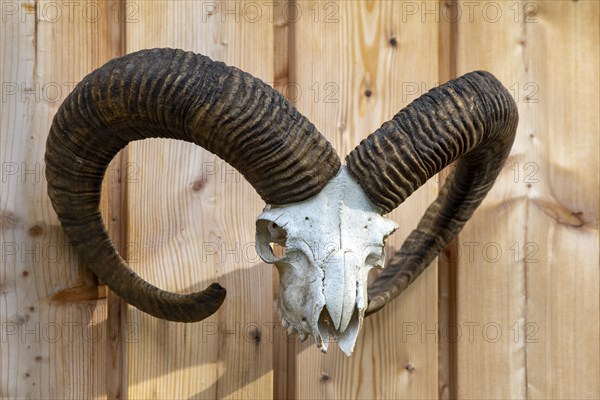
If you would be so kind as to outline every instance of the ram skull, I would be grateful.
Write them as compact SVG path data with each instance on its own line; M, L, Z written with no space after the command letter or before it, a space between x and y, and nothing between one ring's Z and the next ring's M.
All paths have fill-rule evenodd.
M352 351L362 323L367 304L367 275L372 268L383 267L385 256L385 239L399 227L395 222L381 216L380 210L371 203L355 179L342 167L338 173L323 189L319 194L306 201L283 206L267 206L256 222L256 246L259 256L266 262L275 264L280 274L279 309L282 316L282 323L290 334L298 332L302 341L311 333L319 348L326 353L330 336L335 339L342 350L349 355ZM275 243L285 248L285 254L279 257L274 254L270 243Z
M278 307L290 333L298 331L302 340L311 334L324 352L330 339L336 339L344 353L351 354L363 319L397 297L427 266L463 226L491 188L508 155L514 138L518 119L516 104L509 93L493 75L480 71L470 73L434 89L414 101L360 143L346 158L345 168L333 148L318 130L277 92L258 79L238 69L197 54L171 49L150 49L114 59L85 77L66 98L54 117L46 147L46 173L50 198L65 232L85 263L106 285L127 302L157 318L192 323L214 314L225 299L226 291L216 282L200 293L179 294L161 290L142 279L120 258L105 229L99 209L102 178L111 159L131 141L154 137L186 140L211 151L239 170L268 205L257 221L257 249L262 259L277 266L282 281ZM367 289L367 274L371 268L383 266L385 240L398 226L382 216L395 208L430 178L454 161L455 167L434 202L377 279ZM268 244L277 243L285 248L285 255L276 256Z

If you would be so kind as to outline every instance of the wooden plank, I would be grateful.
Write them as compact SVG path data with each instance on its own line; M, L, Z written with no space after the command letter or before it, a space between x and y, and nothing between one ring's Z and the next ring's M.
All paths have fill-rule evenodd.
M524 133L527 118L521 101L518 106L521 118L517 135L511 155L499 180L459 236L459 249L457 303L458 312L457 321L461 334L457 344L458 351L457 370L457 393L460 398L526 398L526 352L523 340L512 340L511 329L517 329L525 323L524 316L526 302L524 266L521 262L514 262L510 248L520 249L527 242L525 223L527 213L525 185L515 183L509 169L513 165L529 161L528 146ZM505 17L494 23L485 17L481 9L463 17L458 21L457 66L458 75L477 69L487 69L508 87L515 82L522 87L527 82L521 42L524 27L530 27L505 15L510 4L504 4L502 11Z
M290 79L301 91L295 104L332 143L342 158L364 138L416 97L438 83L438 25L432 17L423 24L420 16L408 17L404 2L303 1L294 3L300 16L293 26L295 40L290 68ZM376 315L367 319L352 356L347 359L333 343L327 355L321 354L312 340L296 345L295 398L438 398L437 268L434 264L399 298ZM436 196L436 183L432 180L389 216L402 224L401 228L388 241L390 254L415 226L426 207Z
M0 79L2 83L2 100L0 104L0 128L2 177L0 201L2 248L0 278L0 398L101 398L105 396L106 301L93 276L83 269L71 247L67 243L47 196L43 161L46 137L52 118L61 102L83 76L109 59L114 50L109 39L110 9L105 2L95 3L92 11L96 14L84 14L81 4L56 2L15 2L0 3L2 22L0 29Z
M107 290L107 318L106 322L107 330L106 357L106 398L111 399L122 399L126 391L126 346L129 341L136 340L131 336L132 330L127 324L126 318L127 304L118 297L114 292ZM128 249L126 241L126 189L127 181L132 178L128 173L126 148L115 156L111 164L109 179L104 179L102 191L102 211L109 234L120 254L126 254ZM105 3L112 12L112 16L107 34L111 42L112 58L123 55L125 47L125 26L128 15L126 14L125 3L120 0L111 0Z
M460 237L461 251L458 274L458 321L463 334L458 343L457 391L459 398L599 398L598 328L599 324L598 223L598 175L586 173L587 168L598 171L598 2L553 2L487 3L474 10L472 21L465 16L458 23L458 74L477 69L486 69L494 73L513 93L519 105L520 123L514 147L501 178Z
M128 242L136 247L135 259L130 258L131 265L143 277L161 288L180 292L202 289L215 280L228 289L227 299L221 309L211 318L195 324L180 324L157 320L130 307L129 321L136 329L138 342L128 344L128 397L136 398L269 398L273 395L272 352L272 268L261 263L254 251L254 221L264 205L251 186L229 166L211 154L192 144L162 140L153 140L130 145L128 162L137 168L139 180L128 184ZM138 11L139 22L127 25L127 52L154 47L173 47L198 52L241 68L267 81L273 81L273 26L264 8L255 2L212 2L180 1L168 3L131 1L127 4Z
M438 272L439 287L438 292L438 306L439 324L441 332L445 332L445 336L439 342L439 363L438 367L439 379L439 397L444 400L457 398L456 389L456 373L457 351L456 341L450 339L453 332L450 327L456 326L457 309L456 298L456 289L458 250L458 240L456 236L442 252L438 260L439 267ZM444 83L456 77L457 33L457 27L458 5L457 0L438 2L440 11L439 20L439 42L438 46L439 60L439 82ZM442 187L453 166L449 166L438 175L438 187Z
M273 333L273 399L287 399L293 397L295 385L295 368L294 346L289 345L290 341L285 330L280 322L281 318L277 306L278 300L279 274L276 268L272 267L273 301L272 316L276 322ZM289 95L289 73L290 53L293 49L293 36L290 30L290 19L286 13L291 3L287 0L274 3L273 16L274 42L274 81L271 85L281 92L284 96Z
M539 167L539 182L531 182L527 240L535 242L539 248L539 263L533 263L531 255L527 264L527 318L532 324L527 342L528 397L537 399L562 398L595 399L600 397L600 305L598 296L600 284L598 223L600 198L599 170L600 126L599 72L600 48L600 3L591 1L577 2L563 1L539 4L540 27L527 36L531 38L530 77L540 88L539 103L532 103L527 111L531 120L528 126L533 160Z

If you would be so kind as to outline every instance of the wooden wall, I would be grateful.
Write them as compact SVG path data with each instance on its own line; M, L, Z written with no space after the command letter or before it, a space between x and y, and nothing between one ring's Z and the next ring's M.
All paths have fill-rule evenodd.
M599 153L599 89L600 7L597 1L289 1L92 1L0 0L0 237L0 398L387 398L556 398L600 398ZM157 286L174 291L197 290L216 280L230 290L221 311L203 322L187 325L160 321L122 303L83 267L64 237L46 194L43 155L50 122L62 100L83 76L113 57L150 47L174 47L199 52L252 73L284 93L333 144L342 157L401 108L437 84L477 68L492 71L513 94L520 110L517 140L500 178L472 220L435 263L402 296L366 322L352 357L347 359L335 346L323 356L310 341L301 344L283 334L274 304L279 279L271 266L262 263L254 251L254 219L264 206L249 184L221 159L193 145L159 139L132 144L114 159L105 180L102 207L113 240L135 270ZM389 241L390 251L399 247L443 182L442 175L430 181L390 215L402 226Z

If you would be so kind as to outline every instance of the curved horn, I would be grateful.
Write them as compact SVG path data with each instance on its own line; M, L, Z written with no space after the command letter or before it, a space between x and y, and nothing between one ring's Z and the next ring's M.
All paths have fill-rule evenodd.
M285 204L304 200L318 193L340 167L340 160L331 146L315 127L270 86L242 71L194 53L171 49L154 49L140 51L111 61L84 78L66 99L54 117L47 143L46 156L48 192L65 232L89 268L120 297L141 310L161 319L190 322L206 318L217 310L225 298L225 289L215 283L204 291L185 295L162 291L140 278L117 253L104 227L99 209L100 191L104 173L113 156L131 141L154 137L179 139L195 143L216 154L241 172L266 203Z
M348 168L358 180L372 202L388 214L431 177L456 160L455 168L442 188L437 199L431 204L415 229L408 237L382 274L374 281L368 292L370 301L367 313L373 313L400 294L427 266L460 230L490 190L508 155L515 136L518 119L517 107L511 95L492 74L476 70L430 91L407 106L361 143L347 157Z

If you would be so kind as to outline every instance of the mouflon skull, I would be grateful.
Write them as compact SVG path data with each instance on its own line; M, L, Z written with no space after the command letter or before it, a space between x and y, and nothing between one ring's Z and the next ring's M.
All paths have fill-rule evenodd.
M510 151L518 120L517 107L510 94L494 76L484 71L472 72L436 88L416 99L365 139L346 158L347 167L342 167L338 155L322 134L275 90L250 74L197 54L174 49L142 50L110 61L85 77L66 98L55 115L47 141L45 158L48 194L64 230L84 263L113 291L130 304L158 318L183 322L197 322L215 313L225 299L226 290L217 283L197 293L179 294L159 289L137 275L118 254L105 229L99 207L103 175L112 158L131 141L154 137L184 140L202 146L238 169L268 205L257 221L257 251L266 262L275 264L280 273L279 309L289 332L299 331L301 340L312 334L323 352L331 339L337 340L345 354L351 353L364 317L375 312L400 294L419 275L468 220L492 186ZM367 289L367 274L371 268L383 266L385 241L398 225L382 216L395 208L430 178L454 161L454 169L419 223L374 282ZM276 243L285 248L285 255L274 255L269 243Z
M265 262L275 264L279 272L280 282L278 304L283 324L290 334L298 332L302 341L311 333L319 348L326 353L330 337L336 340L341 349L348 355L352 352L367 307L367 276L372 268L383 267L385 256L385 239L398 228L397 223L381 216L380 210L371 203L356 180L342 167L337 174L316 196L302 202L281 206L267 206L256 222L256 248L259 255ZM273 253L271 242L285 248L285 254L279 257Z

